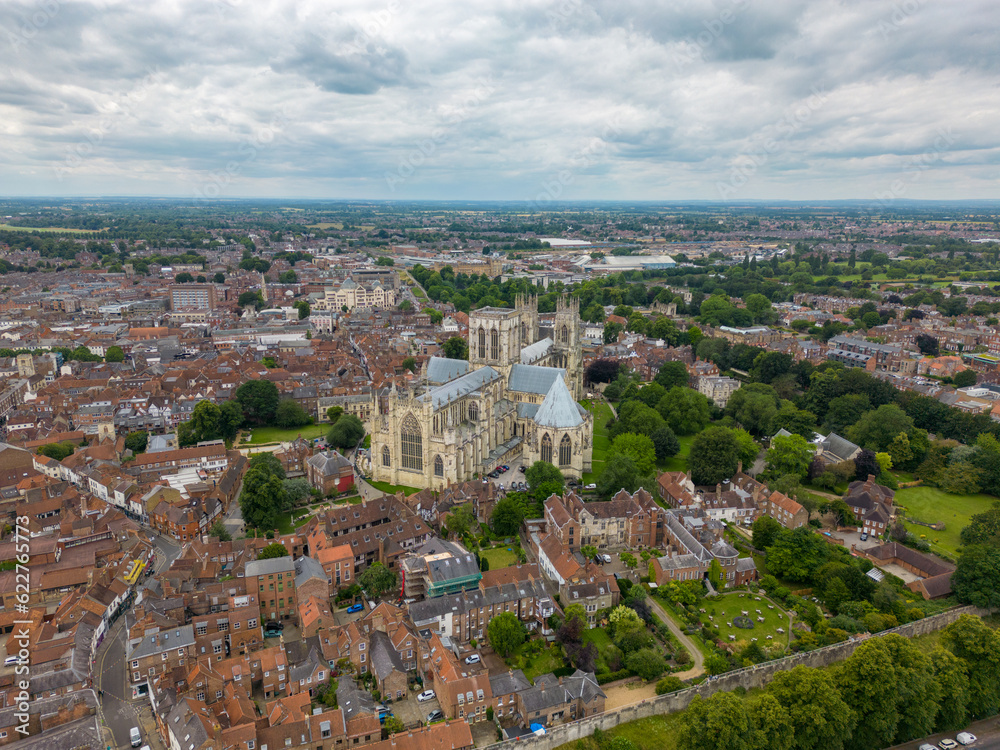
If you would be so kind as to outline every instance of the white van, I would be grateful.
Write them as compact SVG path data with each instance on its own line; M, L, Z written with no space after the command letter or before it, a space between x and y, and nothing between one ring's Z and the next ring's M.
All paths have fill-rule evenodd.
M130 731L130 736L131 746L134 748L138 748L142 743L142 738L140 730L138 727L132 727Z

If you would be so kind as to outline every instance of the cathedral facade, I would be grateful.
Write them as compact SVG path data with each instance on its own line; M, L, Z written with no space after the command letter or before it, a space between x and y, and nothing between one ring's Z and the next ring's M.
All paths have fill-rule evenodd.
M577 299L560 299L551 328L540 328L536 297L517 297L514 309L484 307L469 314L469 361L432 358L425 364L418 387L411 390L376 394L371 425L371 476L377 481L423 488L438 488L483 476L494 468L520 457L526 466L540 460L554 464L568 477L579 478L591 469L593 416L577 403L582 394L581 324Z

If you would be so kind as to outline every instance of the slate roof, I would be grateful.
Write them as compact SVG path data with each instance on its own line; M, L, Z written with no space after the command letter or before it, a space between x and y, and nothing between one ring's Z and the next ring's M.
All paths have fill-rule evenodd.
M351 467L351 462L343 456L338 451L330 451L322 453L318 453L307 459L307 463L321 472L323 476L331 476L340 473L341 469L347 467Z
M387 634L381 631L375 630L370 635L370 657L372 669L376 676L381 680L386 678L394 672L406 673L407 671L398 653L393 646Z
M542 427L561 428L568 428L580 425L583 421L579 407L572 397L562 377L558 377L552 383L543 401L534 417L535 423Z
M316 578L322 580L325 584L330 578L320 563L312 557L304 556L295 561L295 584L297 588L301 586L310 579Z
M548 393L555 379L564 379L566 370L559 368L555 368L532 365L514 364L511 369L507 387L513 391L544 395Z
M344 720L348 721L357 715L377 713L375 702L372 696L368 693L359 689L354 680L348 677L339 680L336 692L338 705L344 711Z
M279 557L261 560L255 560L247 562L245 568L245 573L246 577L257 576L278 573L292 572L295 568L295 564L290 556Z
M490 677L491 690L494 696L501 696L520 692L531 687L530 683L521 669L513 670L494 676Z
M820 444L824 451L830 453L843 461L853 458L860 447L835 433L831 432Z
M130 660L157 654L174 649L183 648L193 645L195 641L193 625L190 624L163 630L155 634L144 636L140 642L128 656Z
M437 357L431 357L427 362L427 366L426 370L427 380L430 385L441 385L465 374L469 371L469 363L465 360L460 360Z

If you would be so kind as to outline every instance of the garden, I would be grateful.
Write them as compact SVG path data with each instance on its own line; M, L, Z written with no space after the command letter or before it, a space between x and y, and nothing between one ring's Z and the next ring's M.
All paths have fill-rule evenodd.
M749 592L734 592L723 595L705 598L697 608L702 626L717 633L723 643L756 642L763 647L778 645L785 647L789 644L791 622L787 612L765 596Z
M895 498L895 506L905 508L905 516L927 523L944 523L945 529L937 530L907 521L905 525L908 531L930 544L932 551L943 553L952 558L956 557L961 544L960 537L961 530L969 525L972 516L989 510L997 499L984 494L960 495L948 493L940 489L926 486L898 489Z
M300 437L310 440L325 436L329 429L329 425L323 424L312 424L299 427L284 429L277 427L256 427L252 429L248 428L244 431L240 445L262 445L294 441Z

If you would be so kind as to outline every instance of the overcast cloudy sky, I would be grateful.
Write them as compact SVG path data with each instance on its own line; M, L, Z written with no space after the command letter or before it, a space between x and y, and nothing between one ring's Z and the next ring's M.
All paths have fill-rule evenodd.
M336 0L201 0L98 2L40 0L0 3L0 195L165 195L215 197L447 198L532 200L544 204L554 199L707 200L877 198L1000 198L1000 4L993 0L701 0Z

